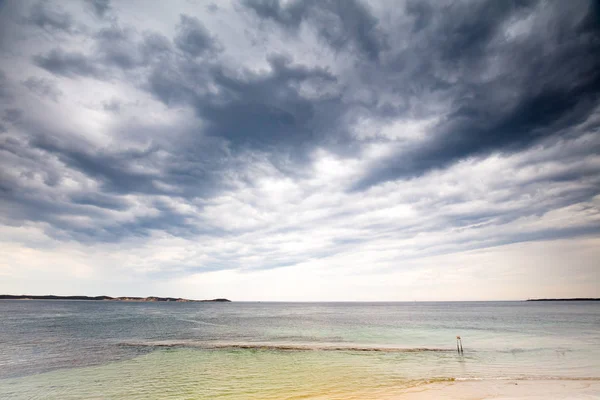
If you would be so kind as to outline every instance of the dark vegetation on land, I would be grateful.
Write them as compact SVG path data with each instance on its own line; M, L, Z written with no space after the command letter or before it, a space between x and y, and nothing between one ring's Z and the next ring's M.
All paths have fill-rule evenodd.
M121 297L99 296L92 297L88 296L67 296L45 295L0 295L0 300L74 300L117 301L157 302L231 302L228 299L220 298L209 300L193 300L181 298L163 297L149 296L151 297Z
M526 301L600 301L600 298L548 298L546 299L529 299Z

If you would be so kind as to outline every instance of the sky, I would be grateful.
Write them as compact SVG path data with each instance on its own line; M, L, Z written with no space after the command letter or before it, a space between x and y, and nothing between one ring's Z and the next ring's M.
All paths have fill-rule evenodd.
M131 0L28 1L0 0L0 293L21 294L168 296L201 299L220 297L241 301L370 301L503 300L549 297L600 297L600 9L595 1L298 0L169 1Z

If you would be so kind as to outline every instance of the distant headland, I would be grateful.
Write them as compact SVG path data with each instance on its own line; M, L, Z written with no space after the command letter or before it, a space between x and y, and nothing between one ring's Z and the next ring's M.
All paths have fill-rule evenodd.
M540 299L529 299L525 301L600 301L600 298L544 298Z
M208 300L194 300L181 298L163 297L149 296L151 297L121 297L99 296L92 297L90 296L67 296L45 295L0 295L0 300L82 300L105 301L119 301L142 302L231 302L231 300L220 298Z

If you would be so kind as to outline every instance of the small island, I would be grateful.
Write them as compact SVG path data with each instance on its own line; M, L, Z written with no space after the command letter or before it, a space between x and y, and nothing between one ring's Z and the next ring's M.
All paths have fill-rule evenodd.
M540 299L529 299L525 301L551 302L554 301L600 301L600 298L544 298Z
M0 295L0 300L77 300L100 301L118 301L141 302L231 302L231 300L220 298L208 300L194 300L181 298L163 297L150 296L148 297L131 297L127 296L123 297L97 296L67 296L45 295Z

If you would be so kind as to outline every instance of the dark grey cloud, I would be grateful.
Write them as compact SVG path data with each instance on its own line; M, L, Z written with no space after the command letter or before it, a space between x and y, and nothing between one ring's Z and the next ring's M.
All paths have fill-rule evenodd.
M56 83L48 79L35 77L31 76L26 80L21 83L26 87L33 93L39 96L49 98L54 101L58 101L59 97L62 95L62 91L57 87Z
M169 152L168 148L151 148L144 150L101 151L81 142L68 142L45 134L28 138L0 138L0 152L2 160L18 170L18 174L0 174L0 220L7 225L19 226L29 221L46 223L46 233L55 238L88 242L113 242L132 237L145 237L156 231L164 231L179 237L189 237L206 232L217 232L219 228L206 225L198 226L197 222L159 199L161 195L174 199L188 199L201 196L209 196L218 185L217 177L210 171L210 161L186 158L197 154L192 152L170 155L160 174L138 172L141 167L158 167L158 161L152 157L158 151ZM65 175L64 170L80 171L86 180L92 179L99 189L67 192L62 185L74 177ZM128 214L138 206L129 197L133 195L148 199L144 206L153 212L118 222L113 212Z
M2 117L2 121L12 124L19 122L23 114L23 111L19 109L11 108L7 108L9 109L5 109Z
M95 243L102 242L111 243L118 242L124 239L141 238L146 238L154 232L168 233L176 237L190 238L202 233L195 223L188 221L188 217L158 204L153 204L156 215L152 216L141 216L132 221L115 224L98 225L94 224L83 226L59 220L51 221L52 225L47 231L50 236L65 240L74 240L86 243ZM112 207L121 206L113 200L109 204L92 198L92 202L86 202L85 198L80 210L74 207L68 210L69 215L81 215L88 218L99 219L105 217L103 210ZM127 204L120 210L125 210L131 206ZM211 233L221 233L215 230Z
M433 134L401 153L382 161L356 185L354 189L363 189L384 181L415 176L434 168L443 168L457 160L498 151L511 152L526 148L543 138L563 132L587 119L595 111L600 90L600 23L592 17L598 11L592 3L579 2L568 13L558 4L527 2L479 2L475 4L452 3L451 7L443 8L410 5L408 10L415 15L416 47L399 52L393 65L400 71L414 60L419 60L401 80L449 98L449 111L435 128ZM531 31L514 40L504 39L506 25L512 20L524 19L529 16L533 19ZM378 110L381 115L388 117L402 114L406 109L383 107ZM398 87L399 93L409 96L414 94ZM393 71L389 76L398 76Z
M324 68L308 68L301 65L294 65L284 58L275 56L269 59L271 73L263 75L247 74L245 78L240 79L231 75L224 69L214 70L214 82L221 88L224 95L220 97L208 96L196 96L194 104L199 115L211 123L207 131L214 136L223 137L236 144L256 146L292 145L313 144L319 141L319 135L327 133L328 125L335 116L334 114L322 115L331 110L338 97L306 98L298 91L297 86L304 83L318 85L335 84L336 78Z
M164 60L165 55L169 55L172 50L171 42L168 38L163 35L153 32L155 33L146 33L143 38L140 44L140 51L143 55L144 59L150 62Z
M12 97L11 92L9 88L9 82L5 72L1 69L0 70L0 100L4 100L5 101L11 98Z
M177 34L173 41L179 49L193 57L201 56L218 50L219 46L217 41L202 23L199 19L185 15L181 15L179 24L177 27Z
M19 178L2 179L3 220L13 224L28 221L44 221L52 235L71 240L112 241L162 230L183 237L206 234L227 235L253 228L225 228L196 220L158 199L163 196L189 204L204 204L237 187L256 189L253 178L247 170L262 162L282 176L300 180L312 172L313 152L321 148L353 163L367 146L376 143L399 149L391 155L374 160L341 196L359 196L380 183L399 180L409 183L433 170L444 170L463 160L480 159L494 153L513 154L534 148L561 147L560 140L574 140L592 132L579 126L596 112L600 83L600 30L594 4L581 1L569 5L524 1L439 2L408 1L403 12L378 19L375 7L360 1L245 1L235 11L250 12L250 20L260 25L247 27L268 42L270 36L284 32L282 40L290 50L256 55L257 49L241 49L254 55L238 62L235 53L227 54L225 36L210 31L208 20L181 14L170 38L158 32L142 31L117 19L108 27L105 20L86 39L85 50L73 46L40 51L32 60L35 65L63 79L83 77L104 80L152 95L169 116L189 111L194 123L182 127L174 123L154 133L151 126L125 121L129 116L128 100L117 94L118 100L95 99L95 110L111 112L104 121L110 140L100 144L54 127L50 115L46 124L20 124L29 118L28 110L16 115L12 106L2 112L4 129L20 122L19 137L2 137L3 164L21 168ZM507 197L498 202L535 195L544 185L581 183L576 187L527 209L509 211L495 206L470 212L445 211L429 223L414 220L412 225L392 226L377 220L363 225L365 231L406 238L448 226L462 228L487 223L500 225L590 200L598 194L594 165L581 165L503 188ZM417 139L396 139L377 132L365 139L353 134L358 118L370 119L374 132L387 123L436 118L436 122ZM39 3L30 10L36 25L68 32L75 24L66 12L51 13ZM305 25L320 37L323 54L333 55L331 64L294 52ZM409 200L419 212L438 210L468 201L469 197L421 195ZM35 94L57 100L62 89L45 78L28 77L21 84ZM585 148L568 149L557 159L566 164L600 151L594 141ZM143 198L154 212L121 220L112 214L137 210L130 197ZM341 208L329 211L332 224L365 211ZM88 181L80 191L67 192L61 185L68 178ZM111 5L107 2L89 2L99 17L105 16ZM8 78L0 72L0 97L8 96ZM339 244L351 246L368 238L339 238ZM257 211L264 207L263 198L244 200ZM164 111L141 112L137 117L149 120ZM69 215L99 222L94 225L72 220ZM580 232L593 232L594 227L583 227ZM284 226L281 231L305 228Z
M122 70L131 70L146 65L152 57L159 55L161 51L168 49L168 44L164 41L162 36L149 33L145 35L143 39L138 39L138 35L130 28L123 28L117 25L99 30L94 36L94 47L92 52L88 53L66 51L60 48L56 48L44 54L39 54L33 57L34 64L56 75L71 77L90 77L106 79L110 74L110 68L116 68Z
M373 60L377 60L380 53L386 50L389 46L386 35L378 26L378 20L374 17L366 4L355 0L342 1L338 0L314 1L292 1L283 5L277 0L245 0L243 4L254 11L261 18L275 22L285 29L297 32L301 23L305 22L315 27L321 37L333 48L337 50L346 49L353 49Z
M98 68L97 64L81 53L77 52L69 52L58 48L50 51L48 53L34 56L33 60L36 65L54 74L69 77L101 77L102 71Z
M104 209L115 210L126 210L129 205L125 200L112 196L102 193L79 193L69 198L74 204L89 205L97 207Z
M101 30L96 36L96 52L95 50L96 63L106 66L113 66L125 70L135 68L144 64L144 60L135 41L134 34L131 29L126 29L113 25L112 27Z
M99 193L80 193L66 198L50 191L45 193L32 193L24 187L20 188L12 182L4 182L0 187L0 197L2 201L0 205L0 221L6 225L19 226L28 221L42 222L46 224L45 231L49 236L62 240L74 240L85 243L116 242L128 238L149 236L152 232L161 231L180 237L191 237L204 231L189 218L157 201L151 202L148 206L153 209L153 215L142 215L134 219L116 223L108 212L128 212L133 206L124 196ZM23 184L33 177L22 177ZM203 227L207 233L209 227Z
M459 160L496 151L512 152L525 148L545 137L554 135L586 119L595 109L599 86L599 32L596 6L591 2L578 2L571 7L534 1L480 2L408 2L405 9L407 21L389 21L384 35L382 24L360 3L312 2L247 1L243 3L265 21L272 21L284 28L296 32L302 22L314 26L333 48L339 50L349 42L364 52L373 63L359 63L354 75L345 78L359 83L357 88L373 92L374 102L345 102L345 109L332 114L335 119L341 115L366 116L383 122L408 117L429 117L437 115L421 108L432 101L443 102L443 118L427 137L387 159L379 160L353 188L361 190L381 182L418 176L432 169L445 167ZM506 39L508 26L520 20L529 31ZM338 29L333 22L322 24L318 14L325 15L330 12L338 16L342 22ZM339 42L322 27L343 33ZM389 42L403 43L396 47L384 46ZM342 99L353 95L347 88ZM348 146L352 139L347 137L341 140ZM336 124L342 129L346 128L339 119ZM385 59L379 59L383 51L387 51Z
M111 0L85 0L85 1L90 7L93 11L97 17L102 18L108 13L111 8L110 1Z
M93 35L93 50L87 53L72 51L66 51L61 48L55 48L44 54L39 54L33 57L34 64L56 75L70 77L90 77L100 79L106 79L117 76L116 71L126 72L138 68L144 67L157 62L164 62L166 57L170 56L173 50L169 40L163 35L153 32L146 32L139 34L129 27L122 27L114 23L111 27L101 29Z
M235 148L249 147L266 150L278 148L280 152L292 149L297 157L317 144L324 142L342 112L339 102L339 94L334 91L319 93L324 87L337 87L337 79L329 70L319 67L309 68L281 55L269 55L268 60L270 71L259 73L240 68L235 69L219 63L189 61L185 59L179 59L169 64L158 63L152 68L146 87L157 99L170 106L190 105L203 122L205 135L226 140ZM313 88L314 93L309 97L301 93L303 87Z
M107 111L115 113L120 113L122 104L121 102L115 99L111 100L103 103L102 106L105 111Z
M70 33L74 32L75 28L75 22L70 14L60 9L45 2L38 2L31 7L29 15L27 19L28 22L46 30L59 31Z
M208 12L214 13L218 11L219 9L218 5L214 3L212 3L208 5L207 4L206 8Z
M31 141L30 145L35 148L57 156L62 162L77 170L82 171L88 176L99 181L103 191L121 193L163 193L154 186L155 175L141 172L136 172L134 166L136 161L141 160L148 163L152 162L151 156L157 149L152 147L145 150L130 150L103 152L89 146L87 149L81 145L76 147L71 143L67 143L48 136L38 136Z

